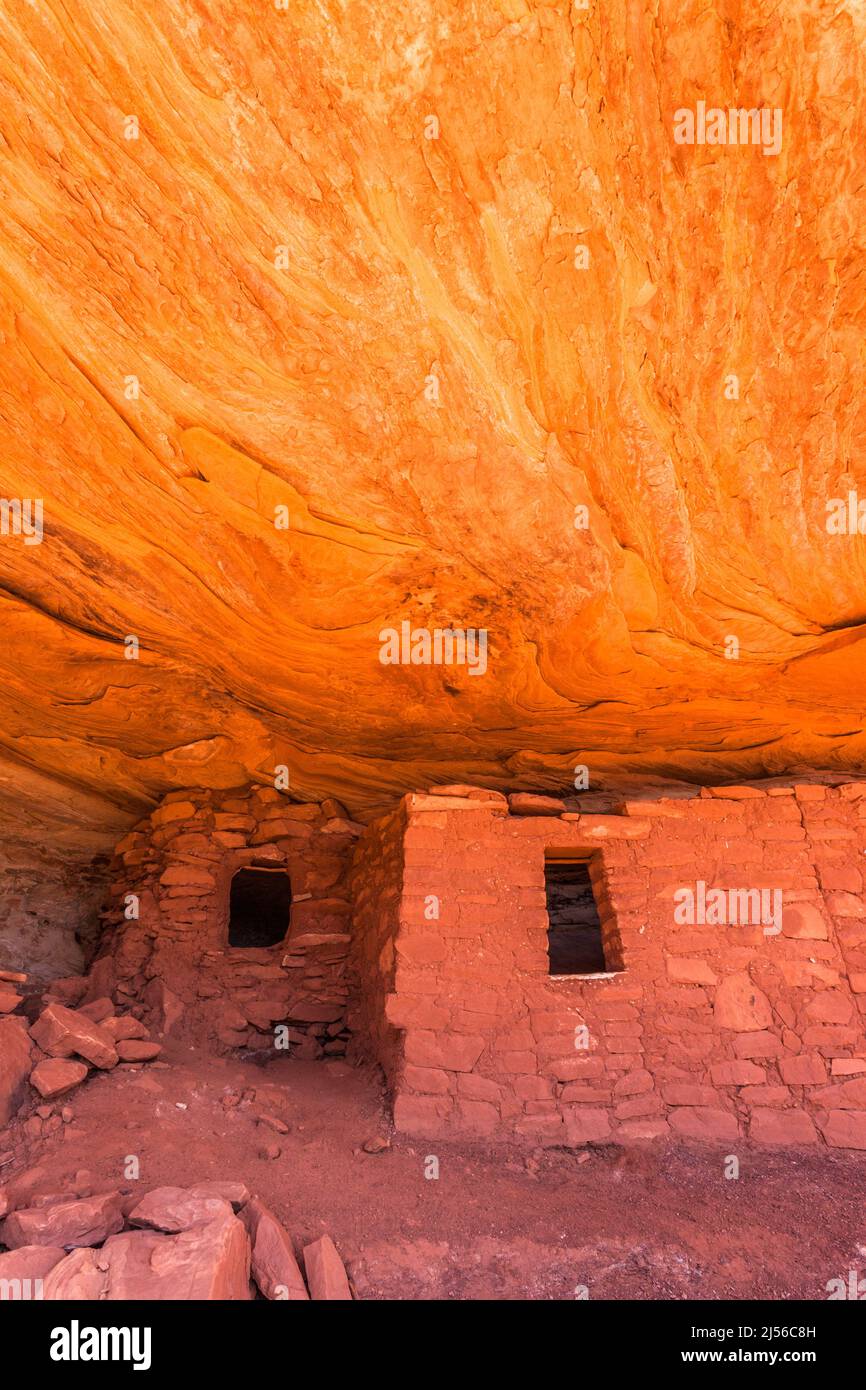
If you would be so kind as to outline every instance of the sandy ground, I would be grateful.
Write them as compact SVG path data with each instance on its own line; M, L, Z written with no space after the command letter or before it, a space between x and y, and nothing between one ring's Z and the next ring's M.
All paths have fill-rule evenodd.
M391 1135L377 1073L341 1062L306 1063L275 1057L268 1065L167 1051L167 1064L95 1074L66 1100L75 1115L57 1134L30 1143L2 1172L3 1181L36 1168L35 1191L140 1190L213 1178L239 1178L272 1206L299 1243L330 1232L346 1262L359 1299L743 1299L827 1299L826 1282L856 1268L866 1275L866 1156L822 1150L793 1152L736 1146L741 1176L725 1179L725 1152L708 1147L654 1146L547 1151L416 1140ZM379 1136L391 1143L380 1153L365 1153L361 1145ZM289 1126L287 1135L276 1132L256 1117L265 1114ZM139 1160L139 1180L127 1179L130 1156ZM264 1157L266 1145L279 1145L279 1157Z

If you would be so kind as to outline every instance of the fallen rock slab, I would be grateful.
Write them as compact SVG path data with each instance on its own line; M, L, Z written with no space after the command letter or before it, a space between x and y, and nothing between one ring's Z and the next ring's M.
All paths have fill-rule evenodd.
M43 1297L43 1290L34 1291L33 1281L43 1281L48 1274L67 1254L63 1248L54 1246L28 1245L0 1255L0 1302L7 1298L19 1298L26 1299ZM13 1292L5 1292L14 1286L11 1281L19 1281L19 1287Z
M6 1017L0 1020L0 1127L6 1125L13 1117L27 1098L27 1085L32 1067L32 1050L26 1019L18 1017Z
M137 1277L130 1263L121 1264L113 1249L109 1251L110 1269L108 1295L109 1299L210 1300L246 1301L251 1298L250 1281L250 1242L243 1223L229 1210L228 1215L176 1235L160 1237L158 1244L152 1246L146 1275L139 1262ZM139 1233L131 1233L127 1236L113 1237L107 1245L123 1241L129 1244L139 1238Z
M161 1045L155 1042L138 1039L120 1039L115 1044L117 1055L121 1060L130 1062L135 1061L149 1061L157 1057L162 1050Z
M80 1013L92 1021L101 1024L109 1017L114 1014L114 1005L111 999L106 996L103 996L87 1003L78 1005L76 1012Z
M45 1299L65 1298L149 1301L178 1301L201 1300L244 1301L250 1299L250 1242L242 1222L231 1213L216 1220L173 1236L144 1230L110 1236L101 1250L79 1250L56 1266L44 1284Z
M146 1040L150 1038L148 1030L140 1020L131 1015L117 1016L113 1015L101 1021L101 1025L111 1036L116 1043L123 1040L136 1039Z
M23 1000L23 996L11 990L0 987L0 1014L11 1013Z
M326 1235L304 1248L303 1253L305 1271L311 1299L315 1301L352 1301L352 1295L344 1265L331 1238Z
M233 1215L231 1204L223 1197L170 1186L164 1186L153 1190L142 1198L128 1213L128 1222L135 1226L148 1226L164 1232L177 1233L222 1217Z
M66 1058L47 1058L38 1063L30 1075L30 1082L43 1098L51 1098L65 1093L83 1081L89 1072L86 1063Z
M280 1134L289 1134L289 1126L278 1117L267 1113L260 1113L254 1117L259 1125L266 1127Z
M119 1231L123 1224L120 1193L110 1192L90 1197L53 1203L39 1207L35 1206L14 1211L0 1223L0 1241L11 1249L32 1245L71 1247L100 1244L108 1236Z
M48 1002L59 1001L71 1007L75 1006L84 996L89 986L89 980L83 976L72 976L55 979L51 983L50 992L43 997Z
M68 1057L77 1054L101 1069L109 1069L116 1065L118 1058L110 1033L81 1013L67 1008L59 1004L52 1004L45 1009L30 1029L30 1036L51 1057Z
M107 1280L107 1271L99 1267L100 1252L89 1248L80 1248L73 1251L53 1267L43 1283L43 1300L48 1301L60 1301L71 1300L96 1301L104 1297Z
M420 795L442 796L446 797L481 801L495 803L502 805L506 804L506 796L502 793L495 790L468 784L448 784L431 787L421 791Z
M232 1205L235 1210L242 1208L251 1200L251 1193L245 1184L237 1181L225 1180L210 1180L198 1183L188 1190L191 1194L221 1197Z
M256 1199L247 1204L239 1214L251 1239L251 1265L253 1278L261 1293L270 1300L293 1301L308 1301L309 1295L292 1247L291 1239L283 1226L265 1204Z
M508 803L511 814L518 815L547 816L558 816L567 810L565 802L558 798L545 795L529 793L513 793L508 796Z

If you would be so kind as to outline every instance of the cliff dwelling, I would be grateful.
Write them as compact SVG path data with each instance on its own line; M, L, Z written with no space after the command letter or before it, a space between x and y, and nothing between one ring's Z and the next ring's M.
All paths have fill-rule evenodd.
M7 0L0 8L0 431L0 1300L30 1304L9 1378L63 1373L88 1341L102 1357L100 1305L146 1303L150 1372L227 1378L286 1355L279 1301L561 1302L634 1372L680 1364L713 1321L743 1361L769 1326L781 1361L814 1349L825 1380L854 1320L827 1320L823 1343L801 1347L825 1302L866 1299L866 276L865 272L866 6L862 1L514 0L147 0ZM258 1302L255 1342L229 1303Z
M270 787L220 794L198 789L173 792L117 846L102 935L88 975L55 982L50 993L76 1006L107 998L165 1037L222 1053L317 1060L348 1055L382 1067L393 1124L406 1133L530 1138L541 1146L685 1137L724 1142L744 1136L771 1144L866 1148L866 1051L862 1023L866 973L859 892L866 831L866 783L768 783L622 801L608 813L588 812L557 798L452 785L405 796L393 812L362 826L334 801L299 803ZM773 893L786 902L780 921L760 910ZM707 912L714 893L727 904L720 919ZM746 876L753 896L728 884Z

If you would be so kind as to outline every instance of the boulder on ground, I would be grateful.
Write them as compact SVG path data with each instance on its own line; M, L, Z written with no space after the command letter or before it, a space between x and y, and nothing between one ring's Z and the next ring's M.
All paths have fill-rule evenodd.
M104 1298L108 1272L100 1266L101 1251L83 1247L74 1250L53 1267L43 1283L43 1300L48 1301L96 1301Z
M50 1057L67 1057L77 1054L101 1069L109 1069L117 1063L118 1056L109 1033L84 1015L58 1004L53 1004L44 1009L30 1030L30 1035Z
M89 986L89 979L84 976L71 976L54 979L51 983L49 994L45 996L46 999L50 998L71 1007L76 1006L84 996Z
M98 1244L123 1227L120 1193L113 1191L81 1199L55 1202L39 1207L35 1206L14 1211L0 1223L0 1241L11 1249L32 1245L72 1247Z
M102 1024L104 1020L113 1015L115 1010L112 1000L106 996L102 996L96 999L78 1006L76 1011L88 1018L93 1022Z
M345 1269L342 1261L331 1238L325 1235L304 1248L303 1255L307 1281L311 1298L315 1301L351 1301L352 1295Z
M2 1290L9 1286L2 1281L44 1280L45 1276L66 1256L65 1249L57 1246L29 1245L4 1253L0 1253L0 1299L4 1298ZM40 1295L30 1293L33 1298ZM23 1293L22 1297L29 1296Z
M150 1301L250 1300L250 1251L248 1235L241 1221L230 1212L174 1236L141 1230L109 1236L101 1250L78 1250L56 1265L44 1283L45 1300L82 1299Z
M233 1213L230 1202L221 1196L170 1186L164 1186L152 1190L133 1206L128 1214L128 1222L135 1226L147 1226L166 1232L177 1233Z
M115 1044L118 1057L123 1061L148 1061L157 1057L162 1050L161 1045L151 1041L129 1038L131 1039L119 1039Z
M240 1182L228 1180L207 1180L196 1184L188 1190L192 1193L220 1197L231 1204L234 1209L238 1210L250 1201L251 1195L246 1185Z
M63 1094L82 1082L88 1074L87 1064L74 1059L48 1057L39 1062L30 1074L30 1082L43 1098L51 1098Z
M252 1273L255 1283L267 1299L286 1301L307 1301L309 1295L296 1259L288 1233L267 1206L255 1198L242 1209L240 1216L249 1234L252 1247Z
M101 1026L111 1035L115 1043L122 1040L137 1039L146 1040L150 1037L148 1030L143 1023L132 1015L113 1015L102 1020Z
M101 1254L108 1259L109 1275L107 1295L108 1299L211 1300L245 1301L250 1299L250 1243L243 1223L229 1210L226 1215L173 1236L155 1235L149 1232L133 1232L110 1238ZM148 1242L147 1262L141 1255L141 1242Z

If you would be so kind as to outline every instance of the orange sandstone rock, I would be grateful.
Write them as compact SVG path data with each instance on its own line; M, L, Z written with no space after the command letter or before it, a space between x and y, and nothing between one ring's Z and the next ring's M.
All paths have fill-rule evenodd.
M304 1247L303 1254L306 1276L311 1298L315 1300L342 1301L351 1301L352 1295L343 1263L332 1240L327 1234L316 1241Z
M10 866L89 862L171 787L243 785L285 762L302 797L337 796L353 815L430 780L562 792L585 763L593 780L654 774L731 781L787 767L861 768L866 657L862 620L866 557L848 522L862 422L863 256L855 237L864 195L850 149L862 123L862 20L855 7L809 11L758 0L734 34L712 8L527 6L494 0L422 13L405 0L383 7L359 0L328 25L316 7L158 0L144 9L97 1L79 13L12 4L0 36L0 118L17 193L0 231L4 493L44 505L43 537L0 536L3 613L0 719L5 735L0 839ZM784 111L781 150L676 142L676 116L699 93L724 110L741 102ZM459 625L490 634L485 667L381 664L381 633L404 623L431 631ZM167 833L189 812L182 800L163 815Z

